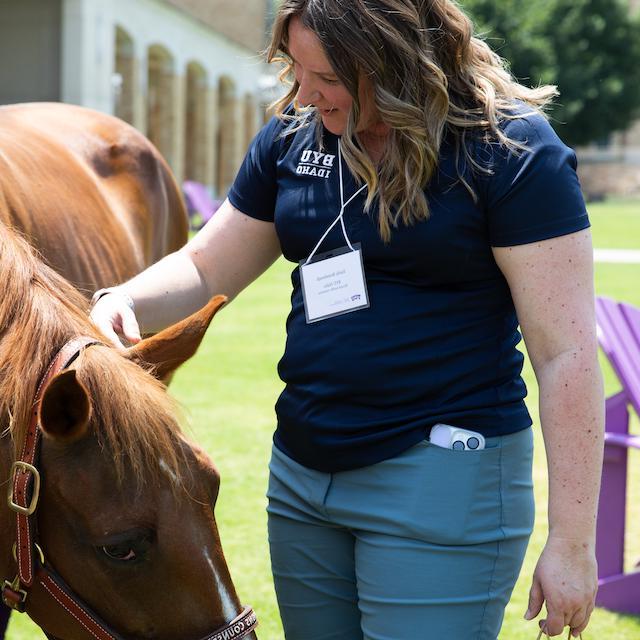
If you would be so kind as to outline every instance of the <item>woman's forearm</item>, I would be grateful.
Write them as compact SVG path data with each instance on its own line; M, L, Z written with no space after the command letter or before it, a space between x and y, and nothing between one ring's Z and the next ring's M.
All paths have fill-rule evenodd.
M156 332L186 317L206 304L211 295L207 284L188 254L181 250L170 254L118 288L123 290L133 299L137 319L143 334Z
M603 454L604 420L603 383L594 348L577 346L559 354L554 358L540 366L536 372L540 391L540 416L546 449L549 483L549 495L548 514L550 536L575 540L583 544L595 544L595 530Z
M137 320L143 332L155 332L186 317L206 304L213 295L223 294L231 300L269 267L280 255L280 245L273 223L252 218L236 210L226 199L209 223L180 250L164 258L121 286L134 302Z

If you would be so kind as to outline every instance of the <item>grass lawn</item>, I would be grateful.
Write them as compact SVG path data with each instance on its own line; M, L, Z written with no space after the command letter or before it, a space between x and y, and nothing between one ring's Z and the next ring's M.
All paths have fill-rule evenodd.
M594 243L597 248L640 249L640 200L614 200L601 203L594 203L588 207L593 227Z
M270 575L266 534L265 494L269 453L274 422L273 404L282 387L275 368L284 346L284 322L288 309L291 265L281 259L213 322L212 328L196 357L179 372L171 388L184 407L192 436L210 452L222 475L222 485L216 513L227 558L242 602L253 604L260 621L259 633L261 640L280 640L282 636ZM535 640L536 623L523 621L532 572L546 537L546 467L537 415L537 390L531 369L528 364L524 373L530 391L528 403L534 417L537 447L534 467L537 507L537 521L521 576L507 610L501 640ZM614 202L590 206L595 246L599 248L640 248L640 202ZM640 305L640 265L598 264L596 268L596 292ZM640 618L620 615L597 609L584 639L637 640L640 636ZM629 515L629 521L634 523L633 535L628 540L628 565L640 558L640 456L632 452L631 502L637 506ZM9 640L38 640L45 637L24 617L15 615L7 636ZM607 366L605 371L607 394L618 390L615 378Z

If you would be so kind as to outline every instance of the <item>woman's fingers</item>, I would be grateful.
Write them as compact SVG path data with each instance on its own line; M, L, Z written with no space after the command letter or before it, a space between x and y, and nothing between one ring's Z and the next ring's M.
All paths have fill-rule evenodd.
M547 618L542 620L539 622L540 626L548 636L556 636L562 634L566 625L567 625L569 616L559 609L554 609L547 601Z
M586 628L588 626L594 606L590 605L589 606L577 609L572 615L559 613L558 611L556 616L549 616L545 619L539 620L539 625L542 631L550 637L562 634L566 626L569 626L568 638L578 638ZM561 617L563 621L561 625L560 621Z
M140 331L135 314L123 296L111 293L101 297L95 304L91 310L90 315L91 320L112 344L120 349L124 349L123 339L129 343L136 343L141 340Z
M524 617L525 619L530 620L534 619L540 612L544 601L544 597L541 585L535 574L534 575L532 585L530 589L529 596L528 607Z
M141 338L139 326L134 313L131 309L128 308L122 311L122 334L130 343L135 344L140 342Z
M570 633L574 638L578 638L588 625L594 608L594 606L590 604L585 610L581 610L575 614L569 624L570 626Z

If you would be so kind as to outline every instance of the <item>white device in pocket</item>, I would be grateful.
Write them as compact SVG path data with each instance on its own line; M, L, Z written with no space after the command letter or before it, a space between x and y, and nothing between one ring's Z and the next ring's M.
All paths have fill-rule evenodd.
M429 440L434 445L455 450L479 450L485 448L485 439L483 435L477 432L444 424L437 424L432 427Z

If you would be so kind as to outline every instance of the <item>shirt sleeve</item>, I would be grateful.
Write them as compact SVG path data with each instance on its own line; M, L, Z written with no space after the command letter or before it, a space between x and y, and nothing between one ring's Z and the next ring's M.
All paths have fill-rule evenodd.
M524 150L493 146L491 164L492 174L486 178L486 208L490 242L492 246L508 246L530 243L575 232L586 228L590 225L576 170L577 162L575 153L560 140L553 129L543 116L537 114L509 120L504 128L504 132L509 138L525 145Z
M282 121L274 116L261 130L253 140L228 195L229 200L234 207L246 215L260 220L273 222L277 192L277 162L283 125Z

